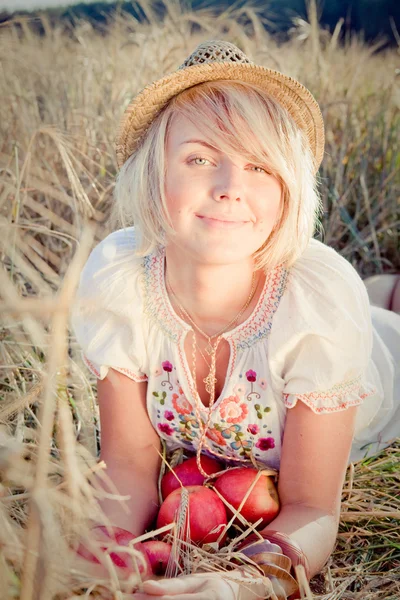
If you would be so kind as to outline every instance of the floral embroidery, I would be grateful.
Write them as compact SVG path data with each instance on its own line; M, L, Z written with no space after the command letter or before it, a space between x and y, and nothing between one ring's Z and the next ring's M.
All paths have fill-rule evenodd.
M242 421L247 416L248 412L248 408L246 404L242 403L240 397L236 396L231 396L222 400L220 407L220 416L224 419L229 423L238 423Z
M255 382L257 377L257 373L253 370L252 371L251 369L246 372L246 377L249 382Z
M198 438L199 424L196 418L191 414L189 415L178 415L179 421L178 427L176 430L181 436L184 441L187 442L192 443L193 439Z
M168 385L170 391L174 390L173 389L173 385L171 384L170 377L170 373L171 373L173 369L173 365L168 361L163 361L162 364L163 369L167 374L167 380L163 380L161 383L162 387Z
M167 395L165 391L164 390L161 394L157 392L155 392L153 390L153 396L158 399L161 405L163 405L165 404L165 400Z
M258 457L276 447L274 437L258 437L272 432L264 420L271 407L259 404L248 403L246 399L250 400L254 397L260 398L260 394L253 389L257 384L261 390L267 389L267 379L259 378L255 369L248 369L243 376L233 387L233 394L222 399L214 412L206 437L210 448L219 453L223 450L225 456L231 458L242 458L250 460L251 453ZM201 431L193 406L186 396L178 380L177 373L172 362L166 360L161 362L161 366L153 370L161 380L167 375L168 379L158 382L162 385L167 385L169 391L153 391L152 394L161 406L167 405L165 410L157 409L157 421L162 421L157 424L158 430L167 439L171 439L195 450ZM260 421L254 424L255 413ZM248 423L245 419L249 417L253 422ZM250 418L250 410L254 416ZM202 424L206 425L203 419Z
M260 429L258 425L256 424L249 424L247 427L247 431L253 435L257 435L258 434Z
M193 408L189 401L187 399L180 388L179 395L175 393L172 396L172 404L176 411L180 414L189 414L192 412Z
M241 397L245 395L246 391L246 386L242 383L237 383L233 388L233 390L234 394Z
M264 391L267 387L267 383L266 379L260 378L258 384Z
M266 413L270 412L271 410L272 409L268 406L264 407L264 408L259 404L255 404L254 407L255 408L257 412L257 416L259 419L263 419L263 412Z
M227 443L221 432L218 429L214 428L210 428L206 433L206 437L214 442L219 446L226 446Z
M157 426L160 431L165 434L170 436L174 433L174 429L172 428L170 424L166 423L158 423Z
M244 456L251 452L251 451L253 447L253 442L248 440L244 440L240 437L237 437L235 441L230 444L233 449L235 450L239 450L241 455Z
M219 424L214 425L216 428L220 429L221 432L223 437L227 439L231 439L232 435L237 435L241 430L241 426L237 424L227 425L229 426L223 426Z
M275 442L274 438L270 437L266 437L268 438L259 438L255 446L261 450L264 451L275 448Z
M164 413L164 418L168 421L172 421L174 418L174 413L172 411L168 410L167 409Z
M251 386L251 390L247 395L247 400L250 401L252 400L253 395L256 399L260 399L261 397L259 393L254 391L253 386L257 379L257 373L253 370L249 369L246 373L246 377L249 382L250 382Z

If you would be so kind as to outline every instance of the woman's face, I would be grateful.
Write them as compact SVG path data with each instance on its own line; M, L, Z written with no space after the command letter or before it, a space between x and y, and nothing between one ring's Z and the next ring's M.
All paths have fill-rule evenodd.
M282 187L278 180L259 165L250 162L240 155L229 156L210 146L204 134L185 117L174 115L168 135L166 149L167 168L165 189L168 209L176 235L167 241L167 245L174 245L197 262L213 264L230 264L247 259L264 244L280 215Z

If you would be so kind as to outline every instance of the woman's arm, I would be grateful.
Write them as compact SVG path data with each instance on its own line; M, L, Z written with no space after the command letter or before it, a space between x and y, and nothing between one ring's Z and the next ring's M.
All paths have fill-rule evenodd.
M157 452L160 448L160 439L152 425L147 413L146 402L147 383L137 383L117 371L110 369L106 378L98 381L98 399L100 411L101 433L101 450L100 457L107 465L107 473L121 495L129 495L130 499L127 504L131 514L125 512L118 501L107 499L101 500L101 506L112 524L139 535L151 524L158 511L158 499L157 484L160 466L160 458Z
M332 551L335 543L340 514L341 493L349 457L355 424L356 407L327 414L316 414L302 402L298 401L295 407L288 410L284 431L278 490L282 507L278 516L262 532L277 531L287 534L300 545L308 560L311 576L317 573L325 563Z

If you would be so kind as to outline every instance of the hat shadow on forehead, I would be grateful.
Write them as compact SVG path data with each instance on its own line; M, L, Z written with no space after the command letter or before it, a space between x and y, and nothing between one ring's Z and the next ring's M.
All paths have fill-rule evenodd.
M244 82L259 86L282 105L306 136L314 158L314 169L316 173L323 158L324 146L324 128L322 115L318 104L308 89L294 79L277 71L255 64L235 45L224 41L215 40L201 43L176 71L145 87L129 104L121 120L116 139L117 162L119 167L135 152L152 122L171 99L190 87L209 81L223 80Z

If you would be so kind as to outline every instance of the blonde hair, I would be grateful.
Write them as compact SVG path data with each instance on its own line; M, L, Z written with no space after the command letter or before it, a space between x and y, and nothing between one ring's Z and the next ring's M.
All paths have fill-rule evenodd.
M143 257L154 250L157 245L164 244L166 235L174 235L167 208L164 186L167 165L165 154L166 142L173 115L179 114L187 118L199 128L210 143L226 154L240 154L262 166L276 177L282 185L283 197L281 214L270 235L263 245L254 255L256 268L271 268L284 262L289 267L303 252L314 233L320 210L320 201L314 169L314 158L307 139L286 110L263 90L254 85L237 81L217 81L202 83L186 90L173 98L155 118L138 148L123 166L117 178L114 196L116 201L113 212L114 221L123 226L135 225L137 236L136 254Z

